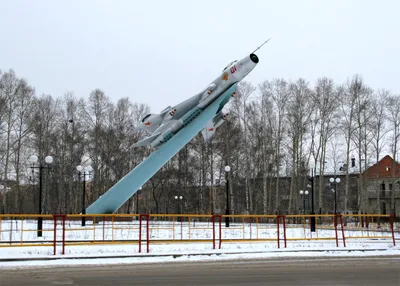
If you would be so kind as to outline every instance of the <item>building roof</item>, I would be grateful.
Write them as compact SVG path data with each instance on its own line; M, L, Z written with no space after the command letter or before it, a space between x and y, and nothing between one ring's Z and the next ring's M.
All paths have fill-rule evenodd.
M393 169L394 167L394 176L396 177L400 177L400 165L399 163L394 161L392 157L388 155L386 155L386 156L363 172L364 177L371 178L391 178Z

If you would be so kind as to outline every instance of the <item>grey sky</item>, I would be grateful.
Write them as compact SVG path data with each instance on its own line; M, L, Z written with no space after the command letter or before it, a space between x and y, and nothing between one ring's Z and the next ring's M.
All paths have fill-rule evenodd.
M246 79L255 84L277 77L295 80L301 76L312 83L320 76L332 77L336 82L341 83L354 74L359 73L372 88L388 88L396 93L400 93L400 15L400 1L352 1L348 0L322 1L280 0L240 1L228 0L174 1L170 0L148 1L96 0L42 1L0 0L0 70L14 69L18 76L24 77L36 88L37 94L45 93L60 96L67 91L73 91L79 97L86 97L95 88L100 88L115 102L122 97L130 97L132 101L149 104L153 112L158 112L166 106L175 104L198 92L219 75L225 65L233 60L242 58L271 36L271 41L258 52L260 63Z

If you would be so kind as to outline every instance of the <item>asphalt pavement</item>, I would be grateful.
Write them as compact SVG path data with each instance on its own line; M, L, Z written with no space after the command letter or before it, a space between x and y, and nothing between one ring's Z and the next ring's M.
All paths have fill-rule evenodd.
M209 285L213 286L232 285L264 285L351 286L355 285L370 286L400 286L400 257L367 257L363 258L291 258L252 260L238 260L228 261L144 264L91 266L80 266L68 267L60 265L52 268L38 268L0 269L0 286L20 286L24 285L37 286L63 285L84 286L102 286L149 285L158 286Z

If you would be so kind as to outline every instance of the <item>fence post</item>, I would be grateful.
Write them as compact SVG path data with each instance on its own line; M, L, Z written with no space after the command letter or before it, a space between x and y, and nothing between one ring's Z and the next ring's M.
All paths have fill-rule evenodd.
M249 227L250 237L250 241L252 238L252 217L249 217Z
M219 215L219 249L221 249L222 239L222 217L223 216Z
M147 214L146 217L146 234L147 232L146 236L147 252L148 254L149 252L149 243L150 239L149 238L149 219L150 215Z
M58 214L53 214L54 227L54 231L53 250L53 255L56 255L57 236L57 224L58 218L61 218L62 220L62 242L61 240L62 246L62 255L66 254L65 253L65 230L66 220L66 216L65 214L61 214L57 215Z
M181 236L181 240L183 240L183 217L180 217L180 226L181 226L180 230Z
M13 225L13 219L14 218L10 217L10 246L12 243L12 239Z
M63 222L62 235L62 253L64 256L65 252L65 229L66 219L66 215L62 215Z
M279 249L280 247L280 216L278 215L276 216L277 222L277 243Z
M114 243L114 220L115 216L113 214L112 219L112 226L111 230L113 231L111 231L112 235L112 240Z
M334 214L334 223L335 235L336 245L338 248L338 238L337 223L337 214Z
M142 230L142 216L140 213L139 218L139 236L138 240L139 246L139 253L141 253L141 246Z
M104 215L103 220L103 226L102 230L103 242L105 241L105 226L106 218Z
M97 225L100 221L100 217L94 216L93 217L93 242L96 242L96 223Z
M56 255L56 235L57 223L57 219L56 215L53 215L53 219L54 223L53 222L54 231L53 229L54 234L53 247L53 255Z
M149 219L150 215L146 214L144 215L140 214L139 217L139 253L141 253L142 235L142 218L145 217L146 219L146 250L148 254L149 252L149 240L150 242L149 233Z
M396 245L394 233L394 221L393 223L394 218L394 214L391 214L390 217L390 224L392 235L393 243L394 247Z
M213 249L215 249L215 215L212 215L211 220L212 218L213 232Z
M341 214L338 216L340 217L340 221L342 232L342 239L344 247L346 247L345 237L344 230L343 218Z
M284 247L287 248L287 244L286 233L286 217L285 215L281 218L283 218L283 222L284 236Z

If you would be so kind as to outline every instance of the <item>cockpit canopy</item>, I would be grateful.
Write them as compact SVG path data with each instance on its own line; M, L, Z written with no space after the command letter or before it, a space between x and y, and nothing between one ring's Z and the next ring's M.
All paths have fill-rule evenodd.
M223 70L222 72L223 72L233 64L238 61L236 60L234 61L233 61L226 66Z

